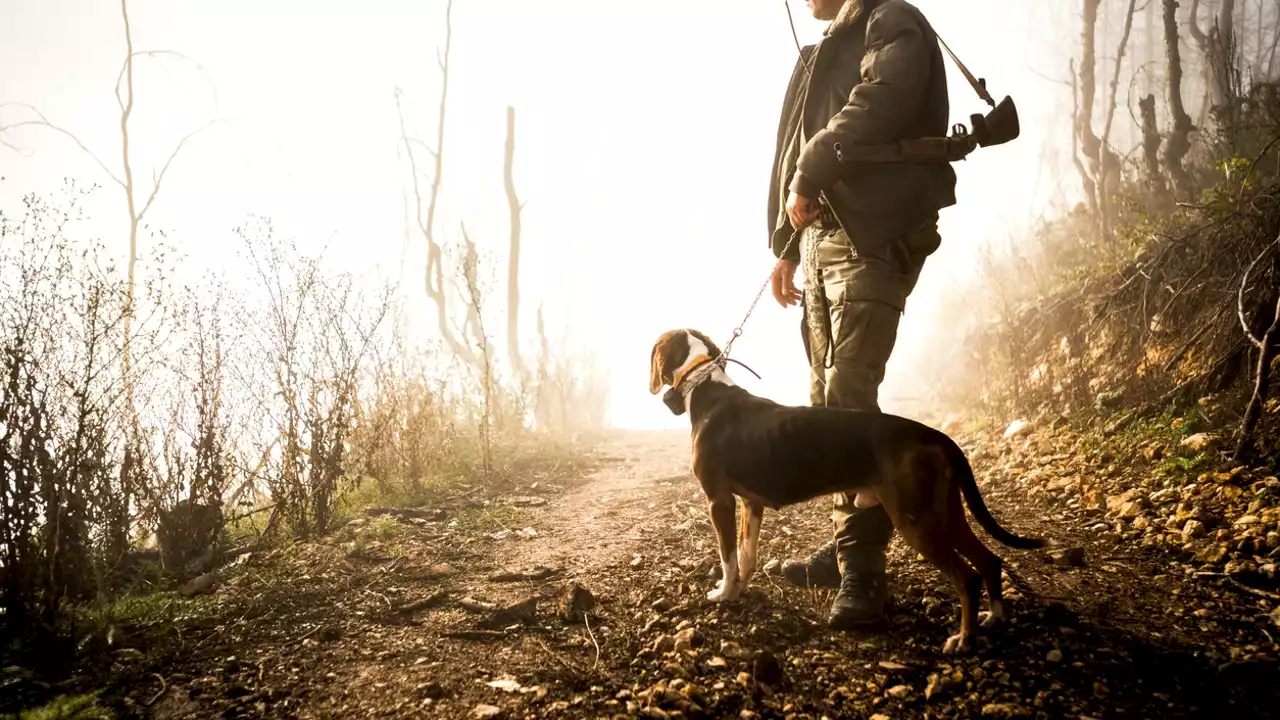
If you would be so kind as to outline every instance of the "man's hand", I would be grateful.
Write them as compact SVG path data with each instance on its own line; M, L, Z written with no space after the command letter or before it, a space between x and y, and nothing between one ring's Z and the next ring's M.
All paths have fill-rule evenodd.
M786 259L778 261L771 278L772 295L783 308L802 302L802 293L795 287L794 278L798 263Z
M810 199L792 192L789 196L786 206L786 211L792 225L797 230L803 228L818 218L819 212L817 204Z

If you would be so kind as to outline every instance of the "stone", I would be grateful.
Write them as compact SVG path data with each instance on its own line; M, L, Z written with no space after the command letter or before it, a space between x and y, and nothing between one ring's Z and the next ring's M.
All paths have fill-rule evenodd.
M1048 553L1052 564L1065 567L1083 567L1086 562L1085 549L1079 546L1053 550Z
M1207 433L1201 432L1189 436L1183 439L1179 444L1180 448L1195 453L1207 452L1212 448L1215 442L1213 437Z
M1025 433L1030 429L1030 423L1022 419L1016 419L1010 423L1007 427L1003 435L1004 439L1009 439Z
M886 691L886 694L896 699L903 699L909 696L913 689L908 685L902 685L897 685L890 688Z

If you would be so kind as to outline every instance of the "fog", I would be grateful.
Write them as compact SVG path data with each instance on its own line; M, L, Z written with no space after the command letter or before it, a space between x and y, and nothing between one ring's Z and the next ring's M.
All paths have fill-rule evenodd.
M774 264L766 241L765 206L779 106L797 51L781 0L659 0L645 4L572 1L458 0L454 5L439 234L454 239L462 228L500 264L505 254L508 222L502 177L506 105L516 107L515 182L523 208L522 329L530 333L540 303L551 335L591 351L610 373L610 425L635 428L686 427L647 392L649 349L659 332L690 326L727 341ZM129 5L135 49L180 52L140 59L136 67L137 108L131 126L136 174L149 181L182 136L216 118L217 122L191 138L169 168L139 244L145 254L153 232L163 232L185 255L185 272L244 274L242 246L231 230L252 214L267 216L306 253L324 251L327 263L373 280L397 277L430 328L423 288L424 247L420 236L406 232L407 165L403 157L394 92L401 88L411 134L433 140L440 87L437 50L444 42L445 1L181 3L137 0ZM984 244L1016 242L1047 207L1075 204L1079 184L1069 163L1070 110L1065 57L1077 36L1078 12L1064 0L917 0L946 42L998 98L1011 94L1021 112L1022 136L1009 146L980 150L958 166L958 205L942 211L942 247L928 262L907 310L881 398L885 410L904 408L916 391L913 375L924 363L961 361L936 356L930 343L938 308L965 302L956 285L972 273ZM5 0L0 28L0 102L29 104L80 139L113 172L120 172L119 110L112 90L124 55L119 4L84 0ZM0 207L13 212L27 193L55 193L67 179L100 185L74 235L99 239L123 257L129 241L122 194L99 165L66 136L42 127L25 127L9 136L16 150L0 147ZM807 402L807 373L796 307L781 309L766 292L732 352L764 378L731 367L732 376L749 389L783 402ZM987 109L948 60L952 123ZM814 42L823 31L801 2L791 5L801 42ZM31 118L27 109L5 105L0 122Z

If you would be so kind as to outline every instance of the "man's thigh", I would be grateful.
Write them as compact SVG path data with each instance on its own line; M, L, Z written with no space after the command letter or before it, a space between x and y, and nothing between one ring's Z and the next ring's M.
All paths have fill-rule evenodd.
M831 303L830 315L832 334L832 346L829 366L825 370L825 405L857 410L879 411L878 390L884 378L886 366L896 341L900 312L895 308L877 301L847 300Z

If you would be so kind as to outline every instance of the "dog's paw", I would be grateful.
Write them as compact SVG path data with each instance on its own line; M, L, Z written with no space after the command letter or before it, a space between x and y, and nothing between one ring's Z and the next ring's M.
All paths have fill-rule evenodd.
M707 593L706 598L713 602L722 602L735 600L739 596L740 590L740 586L736 583L732 585L722 583L713 590Z
M944 645L943 652L944 655L957 655L967 653L972 650L974 644L972 635L957 634L949 637Z

